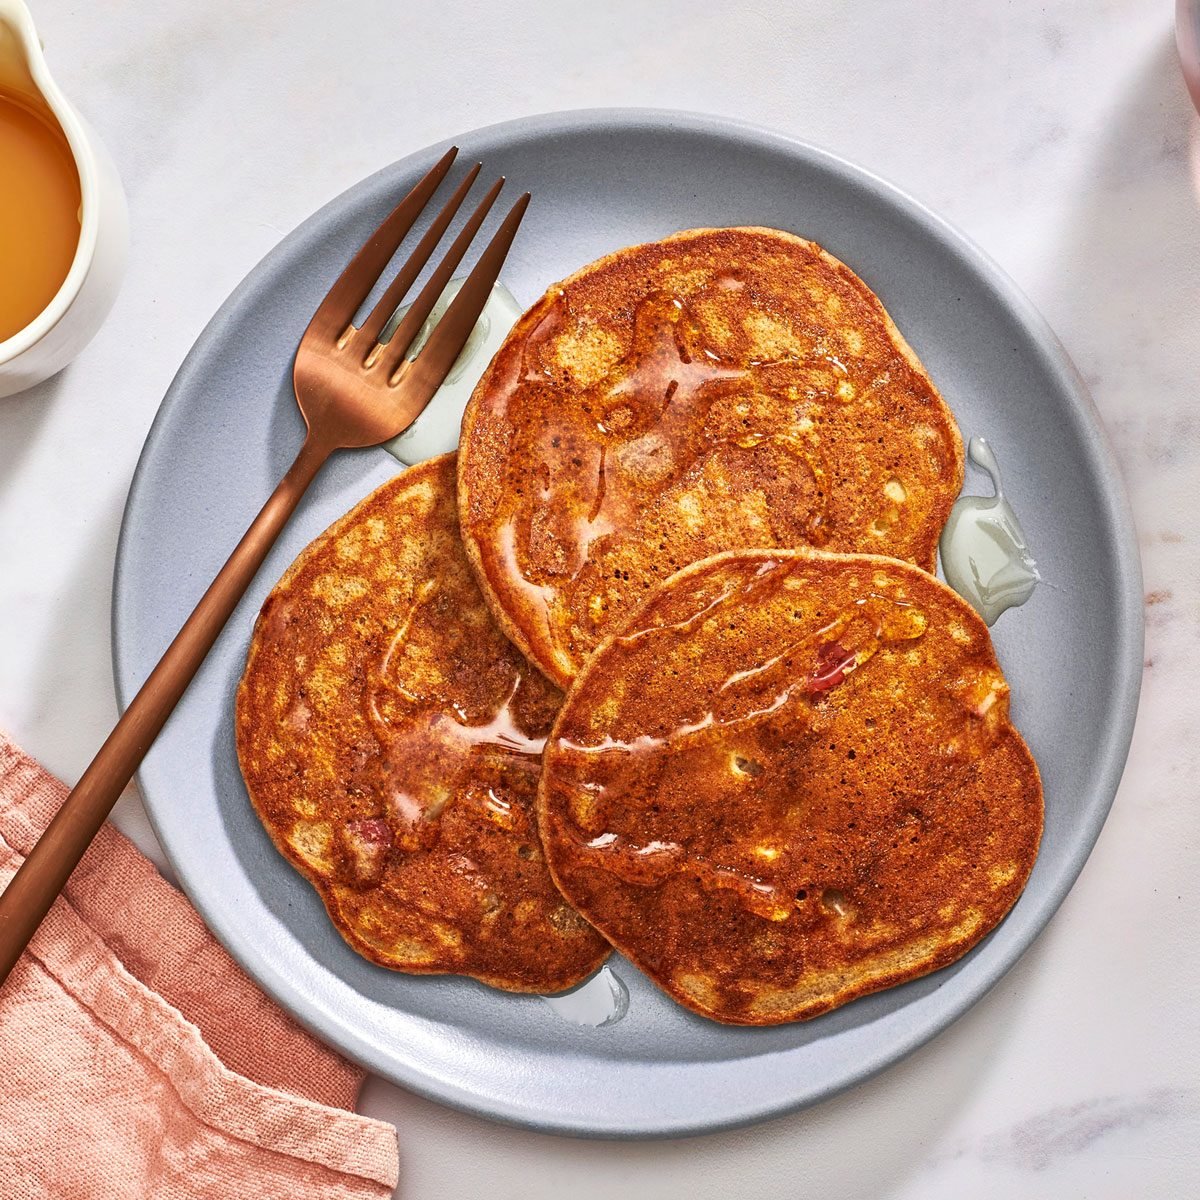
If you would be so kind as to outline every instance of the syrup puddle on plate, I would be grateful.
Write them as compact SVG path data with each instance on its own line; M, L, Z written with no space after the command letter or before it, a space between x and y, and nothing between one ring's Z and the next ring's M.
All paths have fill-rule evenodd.
M570 991L551 996L541 996L542 1001L562 1019L571 1024L590 1027L602 1027L614 1024L624 1017L629 1008L629 994L625 985L607 964L590 978Z
M970 438L968 452L971 462L989 475L995 493L992 497L963 496L954 504L940 541L942 567L948 584L972 605L990 627L1006 609L1023 605L1032 595L1040 578L1017 515L1006 498L996 457L985 439L977 436Z
M501 282L496 281L477 322L453 366L427 406L408 429L383 446L404 465L414 465L457 448L463 414L472 392L496 352L523 312L523 308ZM415 339L407 355L410 360L415 357L465 281L456 278L449 282ZM412 305L399 307L383 334L389 338Z

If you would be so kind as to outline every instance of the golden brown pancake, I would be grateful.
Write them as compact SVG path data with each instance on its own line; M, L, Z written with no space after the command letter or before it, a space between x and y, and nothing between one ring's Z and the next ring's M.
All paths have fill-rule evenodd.
M247 667L237 695L237 752L251 800L274 843L319 891L335 927L356 951L380 965L412 973L459 973L514 991L552 992L568 987L594 971L609 947L563 900L547 872L533 813L541 748L561 696L496 629L465 559L457 531L454 457L449 455L411 469L376 490L305 549L270 594L255 627Z
M681 1004L718 1021L759 1026L813 1017L860 996L923 975L960 957L999 922L1025 887L1043 828L1042 790L1036 764L1008 717L1008 689L981 619L934 577L894 560L808 551L734 551L691 565L662 585L623 635L609 637L588 661L568 694L546 748L537 810L550 868L564 894L610 941Z
M655 586L681 566L721 550L745 547L814 547L884 554L934 570L937 539L962 482L963 448L953 417L875 295L853 272L814 244L776 229L698 229L610 254L554 287L520 319L476 388L464 416L459 465L460 520L468 553L501 627L552 680L565 687L603 635L621 626Z

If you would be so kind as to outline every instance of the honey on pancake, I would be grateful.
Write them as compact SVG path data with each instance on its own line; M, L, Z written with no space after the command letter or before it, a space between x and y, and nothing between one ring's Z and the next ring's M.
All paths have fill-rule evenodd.
M659 885L683 865L708 890L725 889L734 893L747 911L769 920L786 920L791 912L791 905L771 883L746 872L713 863L703 856L690 854L677 842L652 841L642 845L635 844L610 831L581 842L581 849L600 867L629 884L650 887Z
M482 771L510 776L515 770L535 781L546 732L529 733L517 719L518 693L529 687L524 673L517 671L502 699L482 710L468 711L452 696L427 695L410 689L400 666L419 610L438 596L439 580L428 580L422 585L381 656L367 664L363 703L365 718L381 749L377 784L389 807L388 817L394 830L394 845L409 850L436 847L441 833L440 817L449 802L524 840L531 855L537 839L530 813L491 784L476 780ZM478 865L465 856L458 861L461 869L478 871Z

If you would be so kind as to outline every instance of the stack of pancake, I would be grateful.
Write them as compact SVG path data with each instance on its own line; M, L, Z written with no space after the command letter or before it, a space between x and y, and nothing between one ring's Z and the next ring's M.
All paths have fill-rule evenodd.
M1008 689L982 620L932 573L939 534L962 483L962 444L951 413L870 288L818 246L775 229L699 229L606 256L551 289L519 321L479 382L465 414L459 452L413 468L376 491L305 550L269 597L257 624L237 704L237 750L251 799L277 846L316 887L346 941L373 961L405 972L458 972L511 991L554 992L585 979L614 945L678 1002L719 1022L767 1025L806 1018L955 961L1000 921L1026 885L1042 830L1042 793L1036 765L1008 717Z

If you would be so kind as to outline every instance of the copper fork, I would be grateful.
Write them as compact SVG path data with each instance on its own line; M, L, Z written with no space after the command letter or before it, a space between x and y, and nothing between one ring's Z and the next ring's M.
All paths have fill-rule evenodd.
M402 433L424 409L454 363L477 320L504 261L530 198L526 192L508 212L420 353L410 361L408 350L490 210L504 182L498 178L472 213L389 340L380 341L393 314L432 255L480 172L478 163L466 174L364 321L357 328L352 320L450 168L457 150L452 147L383 221L336 280L305 331L296 355L293 375L296 398L308 432L295 460L0 898L0 986L8 975L179 700L318 470L336 449L373 446Z

